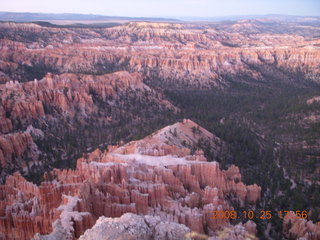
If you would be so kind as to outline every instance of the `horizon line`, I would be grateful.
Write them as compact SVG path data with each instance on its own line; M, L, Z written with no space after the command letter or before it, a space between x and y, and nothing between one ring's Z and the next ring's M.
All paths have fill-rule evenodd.
M20 11L22 12L16 11L0 11L0 13L4 13L23 14L37 14L58 15L78 15L91 16L108 17L129 18L157 18L168 19L181 20L184 18L192 18L205 19L224 18L245 17L259 17L268 16L273 17L271 16L278 17L305 17L320 18L320 15L316 16L317 15L303 15L281 14L277 13L257 14L244 14L228 15L206 16L135 16L115 15L111 15L99 14L91 13L69 12L40 12Z

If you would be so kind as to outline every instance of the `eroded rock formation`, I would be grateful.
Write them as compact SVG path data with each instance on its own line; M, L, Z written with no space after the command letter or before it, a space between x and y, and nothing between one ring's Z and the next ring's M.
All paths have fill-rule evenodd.
M274 25L274 33L268 29L263 21L239 22L233 25L210 25L134 22L111 28L101 29L64 29L40 27L34 24L1 23L0 28L3 33L0 42L0 56L3 61L0 68L3 73L2 81L8 81L8 77L14 80L26 81L34 73L30 74L30 68L41 68L39 74L43 74L43 70L52 70L58 73L72 72L81 73L87 72L96 73L103 73L120 70L140 71L154 84L168 87L206 89L216 87L225 87L229 85L230 80L245 81L255 80L268 81L268 76L281 81L296 81L293 73L299 73L308 80L317 81L319 74L319 52L318 47L319 41L315 32L306 28L304 33L299 26L293 26L291 34L282 34L288 26L276 22L268 23Z
M290 239L298 239L315 240L320 239L320 222L314 223L305 219L300 218L293 212L289 212L285 217L283 224L284 232L286 236Z
M3 168L13 168L26 167L32 161L36 159L37 155L37 147L33 141L32 136L27 132L19 132L17 133L0 135L0 163ZM24 159L24 161L21 160Z
M93 239L100 240L116 240L114 239L122 240L129 239L136 240L134 239L157 240L189 240L193 239L210 240L235 240L256 239L255 232L251 232L249 225L255 228L255 224L250 221L243 225L239 224L223 228L217 235L216 237L210 237L204 234L193 232L187 227L185 225L179 224L173 222L163 221L158 217L148 215L144 216L139 216L131 213L127 213L119 218L112 218L100 217L97 221L93 228L86 231L85 234L80 237L79 240L89 240Z
M119 126L119 121L144 122L144 115L150 119L164 113L179 111L159 93L144 84L141 74L120 71L113 73L101 75L75 74L68 73L57 75L49 73L42 79L24 83L10 81L5 84L0 85L0 161L3 170L7 168L8 172L26 167L28 162L37 162L38 155L42 152L47 160L52 159L65 154L68 141L75 141L77 145L75 151L85 152L87 146L104 143L97 137L102 133L110 137L111 131L107 128L113 125ZM48 156L48 148L59 153ZM104 137L104 141L112 141L109 139ZM1 170L2 176L6 173ZM38 143L38 152L37 147L34 142ZM149 108L142 106L147 104ZM76 137L81 136L81 140ZM28 172L27 167L24 171ZM78 132L82 129L82 133Z
M86 231L84 235L79 238L79 240L89 240L93 239L100 240L104 239L107 240L112 240L119 239L117 240L140 239L151 240L155 239L162 240L168 239L175 240L180 240L185 239L185 235L190 231L186 226L179 224L171 222L162 221L160 217L148 216L140 216L130 213L126 213L120 218L112 218L100 217L92 229Z
M41 27L35 24L15 23L0 23L0 148L1 178L15 169L25 173L33 166L43 166L49 162L60 163L59 167L69 166L73 155L110 144L113 139L133 138L142 134L135 128L156 120L158 125L165 125L159 119L178 111L162 94L163 89L193 90L219 88L226 88L235 82L250 84L277 84L283 82L302 85L312 82L319 83L320 70L319 27L313 27L252 20L221 24L206 24L130 23L107 29L53 28ZM33 185L18 174L8 177L5 185L1 186L0 239L30 239L37 233L61 239L78 238L87 228L91 227L99 216L118 217L126 213L157 215L161 220L184 224L192 230L216 235L220 230L227 239L246 237L248 228L252 234L255 228L252 224L231 226L228 220L211 220L211 211L233 209L225 197L230 196L241 205L254 204L260 196L260 188L256 185L247 186L241 182L240 171L235 165L222 172L216 162L208 163L201 150L190 150L200 139L208 140L217 154L223 145L220 140L192 122L188 121L165 128L145 139L120 146L110 147L108 152L94 152L79 159L76 170L53 170L44 177L46 181L39 186ZM309 231L317 231L318 225L296 220L294 228L289 224L285 225L288 235L294 237L315 237ZM308 99L308 104L315 104L318 98ZM37 161L41 153L45 161ZM309 120L313 122L316 116L311 115Z
M241 205L254 204L260 197L260 187L256 185L246 186L241 181L241 176L237 167L232 166L226 171L220 170L218 162L207 162L201 151L192 156L191 150L183 146L183 141L192 142L204 137L221 145L221 140L190 120L185 120L164 128L142 140L133 142L117 147L111 147L108 151L102 152L97 150L78 160L76 170L54 170L45 176L46 181L37 186L27 181L17 173L7 178L6 184L1 186L1 210L0 227L2 235L5 239L29 239L37 233L55 236L65 235L69 238L78 238L87 229L91 227L99 216L114 217L119 217L128 212L143 215L157 216L163 221L168 221L183 224L192 230L201 233L207 232L211 235L215 235L217 231L225 227L231 227L229 220L225 219L212 219L212 210L232 210L232 206L225 198L230 195L236 198Z
M210 24L188 24L133 22L110 28L63 28L44 27L30 23L0 23L0 90L1 94L0 107L0 134L7 134L25 130L30 125L44 132L45 140L38 144L39 151L45 154L43 163L52 162L65 166L67 158L108 143L115 139L133 138L141 132L132 130L133 126L155 120L161 122L161 127L172 122L166 122L162 117L178 110L162 95L163 90L179 89L201 89L226 88L234 82L244 82L248 84L277 84L281 82L303 85L318 81L320 75L319 62L320 57L318 29L293 24L260 20L249 20L232 23ZM114 133L108 129L118 127L122 124L122 129ZM61 142L70 143L67 149ZM13 167L6 172L18 169Z

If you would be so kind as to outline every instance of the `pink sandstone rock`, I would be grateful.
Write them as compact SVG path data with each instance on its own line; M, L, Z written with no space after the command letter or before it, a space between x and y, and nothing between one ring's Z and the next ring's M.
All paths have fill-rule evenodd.
M36 233L45 234L56 234L65 233L72 238L78 238L84 231L92 226L97 218L101 216L112 217L120 217L124 214L129 212L142 215L156 215L163 221L171 221L185 225L192 230L201 233L208 232L212 234L230 224L228 219L212 219L212 210L233 210L232 206L226 199L227 195L234 194L240 203L253 204L260 198L260 188L256 185L247 186L242 183L238 168L232 166L226 171L220 170L218 162L199 161L190 155L190 151L182 146L180 141L171 137L171 143L166 143L166 132L176 128L177 136L188 136L189 140L197 141L191 130L195 126L201 129L202 137L215 138L212 134L199 127L193 121L187 120L163 129L145 139L127 144L104 152L97 150L85 157L78 159L76 170L59 170L55 169L48 175L43 177L48 180L37 186L28 182L18 173L8 177L5 185L0 186L1 190L0 201L0 230L7 240L20 239L31 239ZM156 154L149 149L165 149L164 153ZM248 231L254 233L255 226L247 224Z

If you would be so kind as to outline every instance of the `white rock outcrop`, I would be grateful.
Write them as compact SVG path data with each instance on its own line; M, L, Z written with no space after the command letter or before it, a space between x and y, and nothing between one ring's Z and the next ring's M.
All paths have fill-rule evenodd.
M188 239L184 236L191 230L184 225L171 222L167 222L161 221L160 217L150 216L151 215L142 216L130 213L126 213L119 218L114 218L100 217L92 228L86 231L78 240L135 240L139 239L150 240L164 240L168 239L173 240L177 240Z

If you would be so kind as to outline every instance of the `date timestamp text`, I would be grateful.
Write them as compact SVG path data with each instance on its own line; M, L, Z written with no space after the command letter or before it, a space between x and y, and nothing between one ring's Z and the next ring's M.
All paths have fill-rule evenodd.
M211 213L213 213L212 218L215 219L251 219L249 220L256 219L272 219L276 214L279 218L284 219L289 212L293 212L295 214L296 218L305 219L308 217L308 213L306 210L302 211L287 211L283 210L281 211L273 212L269 210L262 210L257 212L253 211L244 211L238 212L234 210L216 210Z

